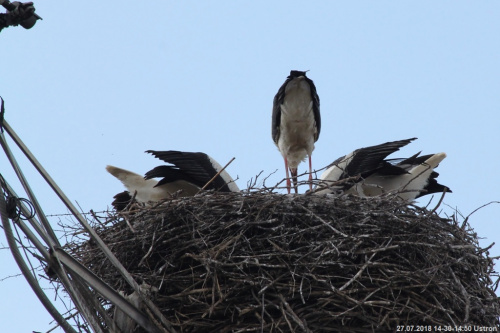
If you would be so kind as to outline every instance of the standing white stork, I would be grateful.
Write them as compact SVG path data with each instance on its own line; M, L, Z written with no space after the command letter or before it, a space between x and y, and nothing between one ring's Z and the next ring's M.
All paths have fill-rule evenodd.
M289 169L292 176L295 190L297 194L297 167L308 155L309 161L309 181L311 191L312 189L312 168L311 155L314 148L314 143L318 140L321 128L320 107L320 101L313 81L307 77L305 71L292 70L274 98L273 104L272 123L272 137L284 159L286 171L287 192L290 193L291 187Z
M146 173L145 178L139 175L130 171L112 166L107 165L106 170L121 181L127 190L116 195L112 205L118 210L124 209L130 201L133 194L138 202L146 203L152 201L159 201L171 197L174 193L178 192L179 196L193 196L199 192L211 179L213 181L205 188L223 192L239 192L239 189L232 178L220 165L220 164L208 155L203 153L198 153L175 151L154 151L150 150L146 152L153 154L156 157L173 165L165 165L159 166ZM160 182L153 178L161 177Z
M436 179L439 174L434 170L442 160L446 157L446 153L441 153L419 156L420 152L406 159L384 159L417 138L390 142L374 146L358 149L334 161L323 173L320 178L320 182L316 190L315 194L335 193L352 194L364 197L369 197L391 192L397 192L399 197L407 201L411 201L417 198L428 194L446 191L451 192L448 187L438 183ZM343 180L347 181L345 183L339 182ZM349 180L350 176L355 178Z

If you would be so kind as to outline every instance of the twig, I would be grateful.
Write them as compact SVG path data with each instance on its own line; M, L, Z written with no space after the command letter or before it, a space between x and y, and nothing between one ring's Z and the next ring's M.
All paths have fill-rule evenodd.
M154 244L155 246L155 241L156 231L154 231L152 237L151 242L151 246L149 248L147 253L143 256L138 265L138 266L142 266L143 261L147 259L149 257L153 250Z
M371 256L354 276L347 282L341 287L340 286L339 291L343 291L346 288L359 277L369 264L371 264L371 261L377 252L374 252Z
M431 215L435 213L438 208L441 204L445 196L446 192L447 192L446 187L443 190L443 191L439 201L432 211L430 211L429 215Z
M288 312L291 316L295 323L298 324L301 329L306 332L311 333L312 333L308 328L305 322L306 321L301 320L293 310L288 303L281 294L279 294L279 298L281 302L285 307Z
M233 157L219 172L215 175L202 187L198 193L199 193L205 190L220 174L235 160L235 157Z
M309 209L302 205L300 205L300 207L309 213L321 222L330 229L335 232L335 233L347 238L351 238L348 235L336 229L329 224L331 223L329 223L324 220Z

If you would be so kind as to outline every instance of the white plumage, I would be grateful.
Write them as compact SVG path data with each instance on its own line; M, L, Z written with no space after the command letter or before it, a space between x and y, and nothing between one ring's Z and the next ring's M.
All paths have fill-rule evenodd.
M379 173L375 173L367 178L363 181L357 183L345 193L351 193L359 196L366 197L376 196L384 193L393 192L398 192L398 196L404 200L411 201L422 195L428 194L425 189L429 182L431 174L441 161L446 157L446 153L437 153L428 158L425 162L417 165L412 165L405 174L395 175L384 175Z
M400 198L410 201L427 194L446 191L451 192L449 188L438 183L436 179L438 175L434 170L445 157L446 153L440 153L421 156L418 153L407 159L384 159L391 154L414 139L395 141L356 150L345 156L338 159L327 168L320 177L320 183L316 189L315 194L335 193L340 194L352 194L364 197L369 197L391 192L396 192Z
M272 136L275 143L283 157L285 162L287 186L288 194L291 188L289 169L293 179L295 191L297 194L297 167L307 156L309 159L309 177L310 187L312 190L312 167L311 156L314 149L314 144L317 140L320 133L321 123L319 107L319 99L313 81L306 77L306 73L299 71L292 71L287 79L280 88L273 101L272 129Z
M218 162L206 154L202 153L198 153L175 151L155 151L149 150L148 152L165 162L173 165L161 165L147 172L144 177L130 171L112 166L107 166L106 170L122 182L128 191L120 193L115 196L115 200L112 204L118 210L123 210L134 195L136 201L144 203L158 201L172 197L175 194L179 196L194 196L206 185L206 190L213 190L223 192L237 192L240 190L230 175L223 169ZM161 178L159 181L153 178Z
M131 171L109 165L105 167L107 171L121 181L127 190L131 195L135 195L135 199L139 202L145 203L151 201L158 201L170 197L175 191L169 188L168 184L156 187L159 181L152 179L144 179L144 177Z

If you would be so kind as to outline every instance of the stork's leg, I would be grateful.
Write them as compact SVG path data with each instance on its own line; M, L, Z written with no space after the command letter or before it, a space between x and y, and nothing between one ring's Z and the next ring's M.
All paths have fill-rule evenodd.
M310 189L312 192L312 166L311 155L309 155L309 183Z
M290 173L291 173L294 186L295 191L296 195L298 193L297 176L297 172L298 172L297 168L290 168Z
M286 158L286 156L284 159L285 163L286 177L286 181L288 194L290 194L291 188L290 176L289 173L288 162Z

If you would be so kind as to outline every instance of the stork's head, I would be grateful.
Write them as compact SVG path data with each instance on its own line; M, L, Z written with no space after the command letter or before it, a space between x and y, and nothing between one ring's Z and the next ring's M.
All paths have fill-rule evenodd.
M290 75L287 77L291 79L301 77L301 76L306 77L306 72L308 71L301 71L295 70L291 70Z

